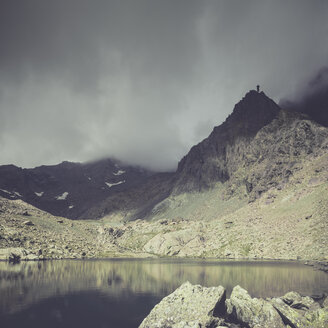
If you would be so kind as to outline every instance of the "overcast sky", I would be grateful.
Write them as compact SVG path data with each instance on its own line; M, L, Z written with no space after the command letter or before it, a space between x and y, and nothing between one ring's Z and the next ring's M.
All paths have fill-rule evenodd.
M64 160L85 161L109 156L157 170L175 169L177 163L190 147L209 135L214 126L222 122L245 93L259 83L268 96L276 101L294 94L319 69L328 64L328 0L212 0L116 0L0 0L0 164L14 164L25 167L57 163Z

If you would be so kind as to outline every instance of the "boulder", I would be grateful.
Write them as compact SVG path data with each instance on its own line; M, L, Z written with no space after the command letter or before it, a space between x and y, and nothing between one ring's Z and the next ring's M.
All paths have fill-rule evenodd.
M29 226L34 226L33 222L29 220L27 220L23 222L24 225Z
M319 328L321 328L328 327L328 309L327 307L325 308L320 308L314 311L308 311L305 313L305 317L307 325L307 326L304 327Z
M314 306L311 308L315 310L302 310L293 308L285 303L282 298L274 298L269 301L275 308L283 319L284 322L292 327L299 328L323 328L328 327L328 308L320 308L320 306L317 308Z
M305 310L310 309L317 309L321 306L317 303L310 297L309 296L303 297L299 294L296 292L290 292L281 297L281 298L286 304L293 308L297 309L301 309Z
M178 328L187 327L185 328L216 327L225 320L217 318L225 312L225 304L226 294L225 289L221 286L208 288L186 282L177 289L171 294L164 298L160 303L155 306L148 316L144 319L139 328L161 328L170 327Z
M262 299L252 298L251 297L246 290L237 285L233 290L230 299L226 301L227 312L231 320L242 324L248 327L253 328L284 328L285 326L279 314L272 305L268 302Z
M160 233L155 236L144 245L144 251L155 254L173 256L186 256L195 255L195 254L199 256L198 252L201 251L202 253L202 247L204 243L204 239L200 236L194 230L190 229L185 229L164 233Z
M324 299L323 303L323 307L327 307L328 309L328 296Z

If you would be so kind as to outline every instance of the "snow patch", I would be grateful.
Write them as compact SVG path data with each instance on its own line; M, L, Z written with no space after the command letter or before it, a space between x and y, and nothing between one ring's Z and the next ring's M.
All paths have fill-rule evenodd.
M70 209L74 208L74 205L70 205L69 208Z
M88 180L92 180L91 177L88 177Z
M1 191L10 195L12 194L12 193L6 190L2 189L0 189Z
M125 183L125 180L121 181L115 183L111 183L105 182L106 185L110 188L117 185L124 183Z
M118 176L123 174L127 171L122 170L118 170L118 172L113 172L113 175Z
M57 200L66 200L67 197L69 193L67 192L65 192L61 195L59 195L54 198Z
M13 193L19 197L22 197L22 195L18 192L14 191L16 192Z
M14 192L14 194L11 192L4 189L0 189L3 192L9 195L11 198L16 198L16 196L19 196L17 194L20 194L18 193L16 194L16 192ZM14 194L16 194L16 196ZM20 196L21 197L21 196Z
M36 196L41 197L43 196L44 192L34 192Z

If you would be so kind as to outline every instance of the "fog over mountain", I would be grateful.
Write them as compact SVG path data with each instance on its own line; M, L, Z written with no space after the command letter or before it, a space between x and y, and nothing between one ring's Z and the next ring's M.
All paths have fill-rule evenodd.
M302 112L308 114L310 118L318 122L323 125L328 127L328 67L322 67L314 76L311 80L306 83L299 89L297 93L286 98L280 101L280 106L283 108L294 111Z
M116 157L124 161L157 170L172 170L193 145L208 135L214 126L219 124L226 118L234 104L249 90L260 84L266 93L276 101L289 98L294 102L303 97L300 91L321 67L327 66L328 54L328 2L319 0L264 1L260 0L237 1L149 0L106 1L102 0L32 0L28 1L0 0L0 164L11 163L26 167L59 162L65 160L84 161L107 157Z

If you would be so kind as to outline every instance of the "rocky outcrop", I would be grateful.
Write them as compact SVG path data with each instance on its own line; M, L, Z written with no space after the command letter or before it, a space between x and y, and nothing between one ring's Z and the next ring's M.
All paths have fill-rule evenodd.
M291 292L280 298L274 298L270 300L270 302L281 316L284 322L290 325L290 327L299 327L303 328L318 327L328 327L328 307L321 308L319 304L315 302L312 298L308 297L302 297L297 293Z
M143 322L141 323L140 328L167 327L177 328L180 327L216 327L219 323L225 321L219 319L218 316L222 313L224 313L225 305L225 289L221 286L208 288L197 285L193 285L188 282L186 282L177 289L171 294L166 297L157 305L154 308Z
M268 302L262 299L253 298L249 295L247 291L239 286L236 286L233 290L230 298L227 302L227 312L231 319L236 321L246 326L257 328L281 328L285 327L281 317L272 305Z
M263 93L259 93L251 90L235 107L233 112L224 123L214 129L210 136L192 148L188 154L180 161L176 175L173 191L176 194L187 192L203 191L212 187L218 182L231 184L228 192L231 196L239 186L243 185L251 200L260 196L271 187L286 184L304 157L326 152L328 147L328 129L310 120L303 114L284 111Z
M146 243L143 249L148 253L164 255L169 256L200 256L203 247L205 239L196 231L192 229L184 229L182 230L174 231L166 233L160 233L158 234Z
M328 315L327 298L321 305L309 297L303 297L297 293L291 292L279 298L267 299L263 299L251 298L247 291L239 286L234 287L230 299L225 300L225 291L222 286L207 288L197 285L193 286L188 282L185 283L155 306L139 327L140 328L218 328L220 327L241 328L325 328L328 324Z
M236 160L236 157L242 157L243 150L243 146L240 142L248 143L256 134L259 130L272 121L280 111L280 107L276 104L262 92L259 93L252 89L238 104L236 104L232 114L228 117L224 123L214 129L210 136L192 148L189 152L179 163L176 177L175 192L179 193L205 189L211 186L216 181L224 182L229 180L231 173L230 162Z

